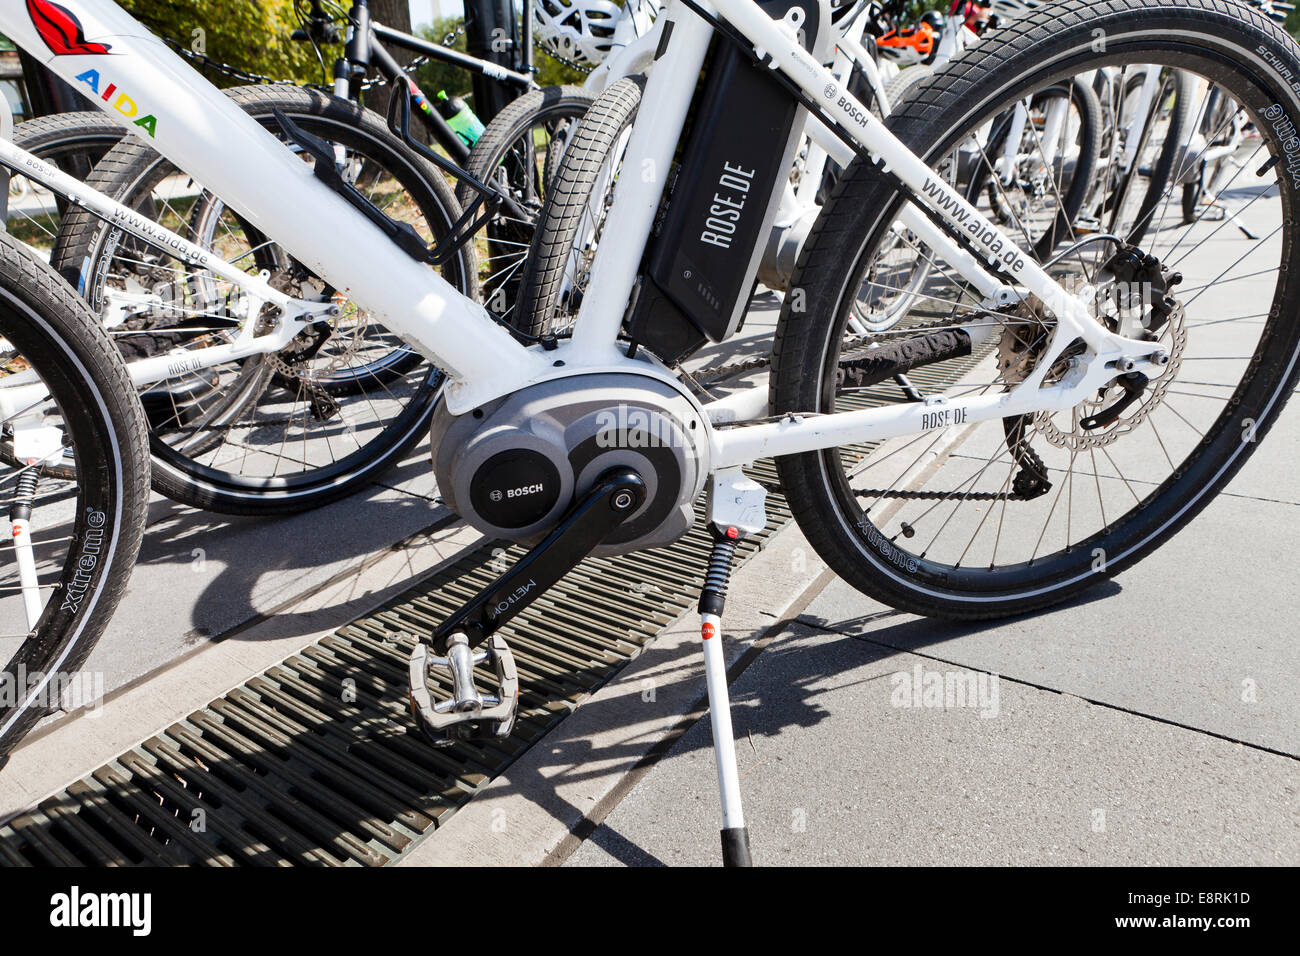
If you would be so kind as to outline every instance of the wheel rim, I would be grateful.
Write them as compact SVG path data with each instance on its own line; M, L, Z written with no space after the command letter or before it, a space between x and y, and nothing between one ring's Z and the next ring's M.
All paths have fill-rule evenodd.
M1208 444L1222 451L1232 440L1233 408L1250 390L1240 383L1270 334L1259 307L1245 307L1234 314L1204 315L1210 290L1240 281L1255 290L1295 255L1289 226L1284 230L1276 172L1257 183L1249 178L1268 156L1267 151L1250 156L1236 198L1247 254L1216 247L1228 241L1220 224L1201 221L1180 228L1167 217L1154 216L1150 240L1153 252L1189 275L1201 275L1177 289L1189 309L1180 329L1164 328L1161 337L1171 341L1180 331L1188 341L1179 349L1180 375L1132 432L1104 444L1073 449L1059 436L1077 430L1076 421L1033 421L1031 447L1044 446L1055 459L1046 464L1054 486L1037 507L1048 512L1057 498L1075 502L1069 529L1060 536L1057 526L1068 505L1044 521L1044 530L1019 535L1027 544L1021 557L1012 557L1006 517L1017 507L1028 510L1032 502L976 499L976 494L1007 495L1023 465L1006 435L993 435L995 422L954 443L943 435L923 434L875 448L838 449L820 456L842 520L866 543L863 551L879 568L914 587L923 580L945 596L966 590L965 599L976 601L1106 568L1124 554L1093 554L1092 546L1119 528L1139 528L1152 521L1137 520L1142 511L1198 470L1205 473L1214 457L1197 451ZM968 369L934 367L912 377L924 379L928 396L1007 386L994 375L977 382L970 376L991 361L999 343L968 359ZM822 372L823 410L902 399L900 386L890 382L869 390L836 389L832 383L837 361L828 361ZM1106 485L1088 516L1079 499L1082 476L1093 486ZM896 494L909 487L951 494L946 500L908 500ZM1293 293L1279 281L1250 300L1279 302ZM930 300L899 283L896 293L939 310L943 295ZM1097 271L1100 255L1071 257L1078 272ZM896 332L902 336L921 322L915 306ZM1126 461L1139 433L1148 435L1140 460ZM956 543L944 554L932 530L938 526ZM918 483L917 471L929 466L933 473ZM931 266L930 285L943 277ZM1068 538L1068 548L1061 547L1054 537ZM1088 470L1077 467L1086 452ZM836 355L844 332L836 333ZM1148 466L1152 455L1163 468ZM1267 219L1270 196L1274 219Z

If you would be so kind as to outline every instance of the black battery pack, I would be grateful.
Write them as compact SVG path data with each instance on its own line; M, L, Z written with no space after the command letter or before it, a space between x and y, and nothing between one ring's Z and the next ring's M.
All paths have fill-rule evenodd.
M720 37L709 61L677 173L646 252L641 285L629 319L631 337L669 364L676 364L708 341L721 342L736 332L743 319L763 251L803 131L797 103L771 75L771 71L730 42ZM824 0L758 0L765 13L778 20L796 6L804 12L800 27L805 48L814 51L820 31L830 27Z

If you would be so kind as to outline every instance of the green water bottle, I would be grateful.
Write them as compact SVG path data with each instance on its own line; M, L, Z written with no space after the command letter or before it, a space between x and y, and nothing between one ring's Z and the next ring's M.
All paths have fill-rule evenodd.
M439 112L459 138L469 147L473 147L484 132L484 125L464 100L459 97L449 97L445 91L439 91L436 105Z

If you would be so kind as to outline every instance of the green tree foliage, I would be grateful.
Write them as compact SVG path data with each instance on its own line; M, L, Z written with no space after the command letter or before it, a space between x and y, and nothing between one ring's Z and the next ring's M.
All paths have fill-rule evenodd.
M937 10L946 14L951 5L950 0L912 0L907 5L904 15L899 19L902 24L909 24L917 20L924 13L930 10Z
M290 36L299 23L293 0L119 0L122 6L159 36L249 72L279 78L311 83L326 82L321 66L310 44L291 41ZM209 78L219 85L236 85L239 81L209 73ZM326 50L325 65L331 64L335 52Z
M471 75L466 71L450 64L430 59L415 70L415 79L425 93L432 99L442 89L450 95L467 96L471 88ZM455 35L460 23L459 18L442 18L429 25L423 26L417 32L425 39L443 46L447 37ZM466 49L466 37L462 34L456 35L451 47L463 53Z
M534 50L534 64L538 71L537 76L537 81L541 87L568 84L580 84L585 80L585 75L579 71L568 66L539 50Z

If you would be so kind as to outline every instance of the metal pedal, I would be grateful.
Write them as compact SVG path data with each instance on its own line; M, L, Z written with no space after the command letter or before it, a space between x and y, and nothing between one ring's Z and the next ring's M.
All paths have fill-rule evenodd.
M465 633L455 633L449 638L446 658L433 656L425 643L417 641L409 660L410 700L413 714L422 728L438 746L449 746L459 741L488 738L503 739L511 733L517 716L519 685L514 659L504 639L494 634L479 650L472 649ZM480 694L474 684L474 667L490 660L496 673L498 687L496 695ZM452 698L434 703L428 678L435 668L445 668L452 678Z

